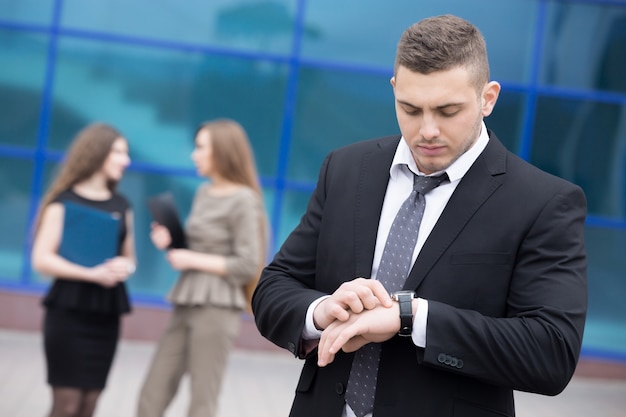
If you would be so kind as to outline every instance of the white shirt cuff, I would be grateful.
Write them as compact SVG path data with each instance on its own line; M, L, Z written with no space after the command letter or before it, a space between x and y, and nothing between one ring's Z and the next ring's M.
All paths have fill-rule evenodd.
M322 331L317 329L314 323L313 317L313 313L318 304L322 301L330 296L330 295L319 298L312 302L308 308L305 320L305 326L302 335L302 339L307 340L312 340L321 338Z
M414 319L413 327L411 336L414 344L419 347L426 348L426 329L428 313L428 302L426 299L418 298L418 307Z

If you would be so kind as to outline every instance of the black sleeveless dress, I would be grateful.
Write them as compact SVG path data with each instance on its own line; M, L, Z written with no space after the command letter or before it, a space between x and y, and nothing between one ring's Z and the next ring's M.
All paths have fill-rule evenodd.
M130 312L130 304L125 283L119 283L111 289L92 283L55 277L54 281L43 300L45 310L44 325L44 346L47 368L48 382L51 386L101 390L105 387L119 338L121 315ZM70 202L117 214L121 220L119 224L117 253L120 254L123 242L127 233L125 215L130 206L128 199L115 192L110 200L98 201L86 199L69 190L60 194L54 201L62 203Z

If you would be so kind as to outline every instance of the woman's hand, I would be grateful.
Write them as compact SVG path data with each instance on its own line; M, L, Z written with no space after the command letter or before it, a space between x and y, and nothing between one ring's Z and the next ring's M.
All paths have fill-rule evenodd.
M94 282L107 288L114 287L117 283L125 281L135 272L135 264L130 258L119 256L108 260L103 263L91 268L91 280Z
M150 237L153 243L158 249L163 250L168 248L172 241L170 233L168 229L164 226L160 224L153 222L151 225L151 230Z

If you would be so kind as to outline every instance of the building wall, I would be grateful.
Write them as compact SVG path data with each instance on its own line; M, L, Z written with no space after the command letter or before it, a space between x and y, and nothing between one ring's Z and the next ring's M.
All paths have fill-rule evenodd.
M358 140L398 133L390 84L396 42L404 29L417 20L434 14L454 13L470 20L482 30L488 45L493 77L504 87L495 111L486 121L508 148L541 168L582 186L589 202L586 239L589 256L589 314L582 355L626 361L626 260L626 76L626 2L619 0L477 0L473 1L273 0L160 1L144 0L0 0L0 222L0 289L6 294L41 296L50 282L30 269L30 232L39 200L74 134L86 124L100 119L118 127L129 140L133 163L120 188L134 204L139 267L129 286L134 305L142 309L165 309L164 294L177 277L148 239L150 218L145 202L149 196L171 189L183 216L188 212L193 193L199 182L189 158L196 126L204 120L227 116L241 122L250 135L263 183L265 201L272 228L273 253L302 216L324 156L332 149Z

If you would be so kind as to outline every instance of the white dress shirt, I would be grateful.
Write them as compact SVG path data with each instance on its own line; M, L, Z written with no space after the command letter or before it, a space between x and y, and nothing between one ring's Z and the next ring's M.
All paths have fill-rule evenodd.
M375 279L387 238L393 221L402 204L413 190L413 172L417 175L426 175L419 171L413 158L409 147L403 137L399 142L390 170L390 176L380 218L372 267L371 278ZM449 177L449 182L445 182L425 195L426 205L412 259L413 264L430 233L438 220L452 194L463 177L487 145L489 139L486 128L483 122L479 137L472 147L451 164L445 171ZM426 347L426 327L428 312L428 302L424 299L419 299L419 307L415 316L412 334L412 340L416 346ZM312 340L321 338L321 332L315 326L313 320L313 312L315 308L325 297L321 297L310 305L307 313L303 339ZM346 404L342 417L356 417L350 407ZM440 175L443 171L431 175Z

